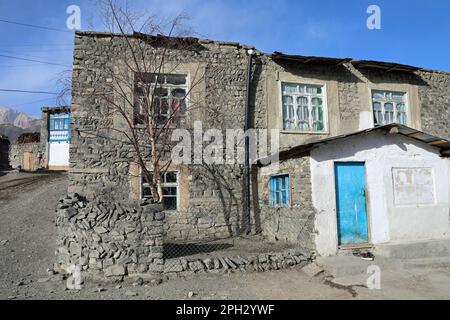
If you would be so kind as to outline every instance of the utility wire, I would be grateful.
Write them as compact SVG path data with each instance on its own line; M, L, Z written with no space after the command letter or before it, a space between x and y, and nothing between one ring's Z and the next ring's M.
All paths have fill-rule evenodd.
M42 44L0 44L0 47L45 47L62 46L73 46L73 44L45 44L40 43Z
M55 98L51 97L53 98L48 98L36 100L31 101L23 103L13 105L9 105L9 107L13 108L22 106L31 104L40 102L54 100Z
M41 94L58 95L58 93L42 91L35 91L27 90L9 89L0 89L0 92L13 92L26 93Z
M1 57L12 59L27 61L39 63L51 65L54 65L66 67L70 68L71 66L61 64L45 61L30 59L19 57L6 55L0 54L0 58Z
M51 31L63 32L68 33L73 33L72 31L68 31L68 30L54 28L41 26L23 23L12 21L1 19L0 18L0 22L4 23L17 25L29 27L39 29Z
M41 60L42 59L47 59L41 56L36 56L28 54L22 53L20 53L16 51L9 50L5 50L0 48L0 54L19 54L24 57L27 58L37 59ZM31 51L26 51L29 52L33 52ZM54 51L53 51L51 52L56 52Z

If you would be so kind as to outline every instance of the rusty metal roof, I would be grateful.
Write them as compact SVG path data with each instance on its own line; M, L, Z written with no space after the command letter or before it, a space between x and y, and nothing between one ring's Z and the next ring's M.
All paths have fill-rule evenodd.
M357 68L374 69L383 70L386 72L395 71L408 72L412 72L417 71L422 69L423 68L413 66L396 63L390 62L386 62L367 60L352 60L351 62L353 66Z
M390 134L399 134L418 141L422 142L439 149L442 157L450 157L450 141L400 124L393 123L387 125L379 126L346 134L335 136L288 148L279 152L278 157L280 161L303 156L308 155L310 151L319 145L330 143L332 143L338 140L353 136L364 134L375 131L383 131ZM269 157L258 160L258 165L263 166L263 163L270 163Z
M344 63L352 61L352 59L350 58L332 58L326 57L310 56L294 55L290 55L284 54L280 52L274 51L270 56L272 59L277 60L288 60L300 62L304 64L325 64L340 65Z
M386 62L369 60L354 60L351 58L337 58L323 57L313 56L291 55L280 53L282 52L275 51L269 56L275 60L285 60L296 61L305 64L319 64L336 65L340 65L346 63L351 63L354 67L358 68L371 69L383 70L386 72L394 71L407 72L412 72L422 70L422 68L413 66L390 62Z

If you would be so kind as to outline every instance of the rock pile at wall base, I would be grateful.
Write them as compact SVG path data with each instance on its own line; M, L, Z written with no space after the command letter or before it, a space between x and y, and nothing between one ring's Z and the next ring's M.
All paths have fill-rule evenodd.
M57 236L56 264L55 270L66 274L72 265L79 266L82 271L95 274L102 274L107 277L114 277L137 273L151 273L158 274L164 271L163 249L163 234L165 214L162 210L162 206L157 204L121 203L116 203L112 201L97 201L87 202L76 194L69 194L59 201L56 214Z

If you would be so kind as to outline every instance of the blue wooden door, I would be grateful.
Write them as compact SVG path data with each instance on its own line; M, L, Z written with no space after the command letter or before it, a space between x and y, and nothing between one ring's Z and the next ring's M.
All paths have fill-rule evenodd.
M335 163L335 174L336 194L337 212L338 230L339 244L343 244L368 243L368 230L366 204L365 169L364 163L354 162L346 162L344 163Z

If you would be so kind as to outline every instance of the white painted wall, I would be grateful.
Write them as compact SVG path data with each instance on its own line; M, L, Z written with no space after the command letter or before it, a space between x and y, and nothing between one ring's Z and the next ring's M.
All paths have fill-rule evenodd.
M69 164L69 149L70 143L65 141L61 142L49 142L49 161L48 165L51 166L68 166Z
M440 157L437 149L397 134L385 134L378 132L372 132L367 134L351 137L317 147L311 153L311 168L313 203L317 211L315 226L317 233L315 238L317 250L320 255L336 255L338 244L334 173L334 161L356 161L365 162L366 172L367 205L369 229L369 241L373 244L392 242L411 241L425 239L438 239L450 237L449 208L449 174L450 168L448 160ZM392 172L393 167L412 168L423 167L432 168L434 175L435 204L399 206L394 204L394 196Z

